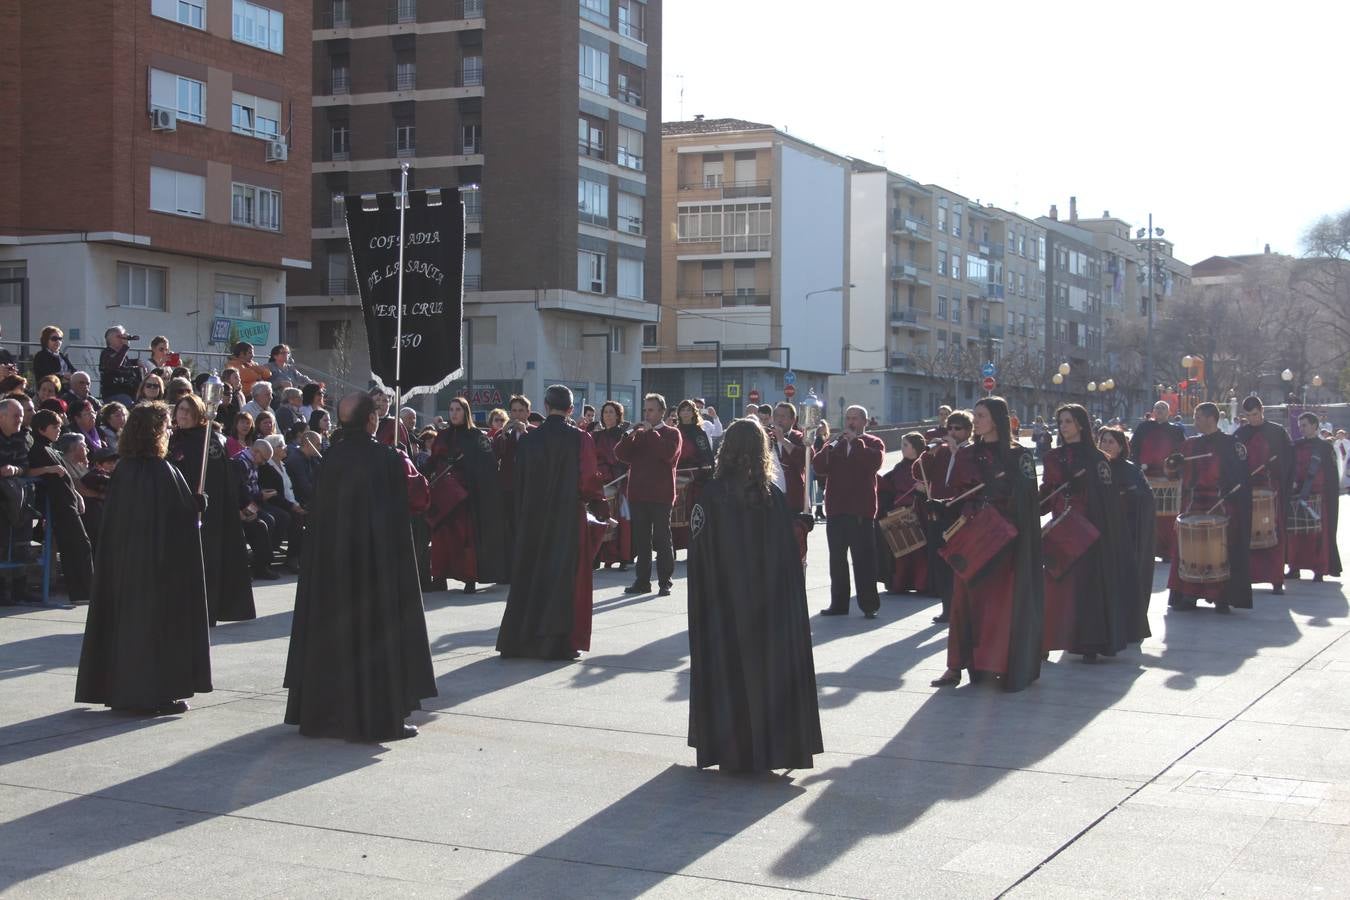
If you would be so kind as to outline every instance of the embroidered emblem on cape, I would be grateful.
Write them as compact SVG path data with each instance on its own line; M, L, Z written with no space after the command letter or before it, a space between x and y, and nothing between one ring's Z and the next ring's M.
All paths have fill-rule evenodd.
M1097 472L1100 484L1108 486L1112 484L1112 477L1109 463L1105 460L1099 460L1097 466Z
M1036 475L1034 461L1029 453L1023 452L1021 455L1020 466L1022 475L1028 480L1035 481Z
M1245 461L1248 456L1247 448L1242 442L1237 442L1235 446L1235 451L1238 459Z
M701 504L696 503L693 508L690 514L690 522L691 536L697 536L702 530L706 522L706 515L704 509Z
M217 459L224 457L225 453L224 448L218 441L211 437L209 441L208 450L209 457Z

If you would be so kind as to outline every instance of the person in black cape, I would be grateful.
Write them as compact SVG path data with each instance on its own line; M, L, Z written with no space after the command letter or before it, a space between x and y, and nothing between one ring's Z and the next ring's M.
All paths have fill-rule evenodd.
M319 471L301 564L284 685L289 691L284 722L298 726L302 735L364 741L387 741L417 735L417 728L404 720L424 699L437 695L411 532L410 481L425 494L426 482L400 453L374 440L377 419L373 400L364 393L353 393L339 403L340 425Z
M510 581L509 544L512 539L507 507L498 477L498 463L490 439L473 424L472 411L467 401L458 397L451 400L448 427L440 432L432 447L430 465L433 471L433 505L436 497L435 484L449 477L459 480L467 493L466 510L432 523L431 575L433 579L454 578L465 582L464 593L475 593L478 584L504 584ZM465 530L469 533L472 545L465 546ZM467 513L467 522L454 520Z
M1342 566L1337 545L1339 487L1339 477L1335 449L1332 443L1319 437L1320 419L1315 413L1305 412L1299 416L1298 423L1301 435L1294 443L1293 462L1293 483L1290 494L1290 520L1299 522L1299 530L1290 531L1287 537L1287 578L1297 580L1304 568L1310 570L1314 581L1322 581L1325 575L1341 576ZM1311 502L1315 496L1320 502L1320 527L1313 531L1309 526L1316 511Z
M152 714L184 712L189 707L183 698L212 691L206 588L197 521L207 498L193 493L178 470L166 460L170 409L164 404L156 402L135 405L119 438L120 461L112 476L104 508L95 564L95 577L77 677L75 701Z
M212 430L206 471L205 494L215 499L202 515L201 540L205 572L210 626L222 621L245 621L257 618L248 565L249 553L236 500L240 494L236 467L228 462L224 439L219 430ZM203 441L206 434L207 411L202 400L194 394L179 400L174 407L174 431L170 439L168 459L179 469L190 488L195 491L200 483Z
M574 406L570 389L555 384L546 389L544 400L547 416L543 424L521 437L514 451L514 492L516 531L511 584L495 648L504 656L544 659L573 659L590 647L593 559L605 532L604 526L590 527L583 503L603 501L603 490L592 436L566 421Z
M1152 635L1147 619L1153 584L1156 512L1153 492L1142 469L1131 461L1131 444L1121 427L1106 427L1099 434L1099 448L1107 458L1111 468L1112 482L1118 493L1123 531L1118 559L1120 578L1117 630L1126 643L1138 643Z
M688 621L691 677L688 744L697 750L697 767L719 766L726 773L808 768L823 749L804 575L793 527L794 513L788 509L784 494L773 483L767 437L757 421L745 418L728 425L719 448L714 475L691 512L691 542L688 566Z

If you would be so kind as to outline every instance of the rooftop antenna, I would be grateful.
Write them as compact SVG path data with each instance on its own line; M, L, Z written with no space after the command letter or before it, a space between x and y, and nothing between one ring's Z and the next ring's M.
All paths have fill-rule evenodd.
M685 84L684 80L685 76L678 74L674 77L679 81L679 120L684 122L684 104Z

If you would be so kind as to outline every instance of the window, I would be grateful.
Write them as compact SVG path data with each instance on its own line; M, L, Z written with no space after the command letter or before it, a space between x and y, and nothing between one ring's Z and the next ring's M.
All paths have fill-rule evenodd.
M578 184L578 217L581 222L608 227L609 219L608 184L584 178L580 178Z
M601 159L605 159L605 130L606 124L603 120L591 116L581 115L578 119L578 142L580 154Z
M605 286L606 254L592 251L578 250L578 269L577 282L579 291L604 294Z
M152 0L152 14L159 17L166 18L197 29L204 29L205 9L205 0Z
M609 90L609 53L586 44L579 44L579 82L581 87L599 93L607 95Z
M334 124L330 130L331 156L332 160L347 160L350 155L350 129L347 123Z
M610 0L580 0L580 11L581 17L606 27L610 26Z
M952 205L951 224L951 234L955 237L961 237L962 231L962 205L958 203Z
M939 295L937 299L937 308L936 317L945 321L948 317L948 297Z
M939 249L937 252L937 274L944 277L947 273L947 265L948 255L946 249Z
M150 80L151 106L176 110L179 119L199 124L205 124L205 108L204 104L205 86L203 82L156 69L150 69Z
M619 0L618 13L620 34L638 41L645 41L645 4L636 0Z
M620 191L618 195L618 230L631 234L640 235L644 234L643 208L644 204L644 198L637 195Z
M704 157L702 164L702 183L705 188L720 188L724 182L724 162L721 154L715 154L710 157Z
M22 297L22 285L18 283L0 283L0 305L7 306L20 305ZM27 277L26 261L11 261L0 262L0 280L9 279L21 279Z
M462 61L461 71L462 77L462 86L482 86L484 74L482 56L465 56Z
M329 93L335 95L346 94L350 92L349 58L345 55L333 57L330 63L330 84Z
M466 224L481 224L482 218L482 208L481 189L460 190L460 196L465 208L465 218Z
M756 266L754 260L736 260L733 269L734 291L737 296L756 295Z
M642 346L645 348L654 348L658 347L658 326L655 324L644 324L642 327Z
M937 210L937 224L938 230L945 233L948 229L948 202L946 198L939 198Z
M466 290L481 290L482 254L481 248L466 248L464 256L464 286Z
M395 81L395 90L399 91L414 90L416 86L416 60L404 60L396 62Z
M167 270L162 268L130 264L119 262L117 266L118 306L162 310L166 310L166 290Z
M204 176L155 167L150 168L150 208L156 211L199 218L204 218L205 180Z
M463 155L474 155L482 152L481 123L466 123L461 126L461 148Z
M218 290L215 295L214 309L217 316L236 318L255 318L255 312L252 308L256 301L256 297L250 294L233 291Z
M701 268L702 284L702 289L704 296L720 297L723 293L723 267L721 261L704 261Z
M618 165L638 171L643 171L644 139L644 133L639 130L618 126L618 140L617 161Z
M232 128L234 132L253 136L267 140L276 140L279 135L279 121L281 113L281 104L276 101L234 91L232 99Z
M954 323L960 323L962 320L962 303L960 297L953 297L950 309L950 320Z
M989 281L989 268L988 261L982 257L971 254L967 254L967 279L973 282L981 283Z
M244 0L233 0L232 38L236 41L280 54L284 49L284 17L282 13Z
M641 107L645 105L643 101L645 81L645 70L640 67L621 61L618 65L617 77L618 81L618 99L623 102L634 106Z
M625 336L626 332L624 326L610 326L610 346L613 353L623 354L625 351Z
M394 147L396 156L402 157L414 155L416 146L416 124L397 124L395 128L395 136Z
M232 223L274 231L280 231L281 195L279 191L244 184L232 183Z
M644 299L645 263L640 259L621 258L618 261L618 282L617 295L622 298L640 300ZM615 352L623 352L616 344Z
M761 252L771 249L772 223L771 204L764 203L733 204L680 207L677 236L679 242L703 242L720 240L723 252Z
M416 0L397 0L395 7L395 18L397 23L405 23L416 22L417 18L417 7Z
M342 350L350 348L350 323L345 320L319 320L318 325L318 350Z

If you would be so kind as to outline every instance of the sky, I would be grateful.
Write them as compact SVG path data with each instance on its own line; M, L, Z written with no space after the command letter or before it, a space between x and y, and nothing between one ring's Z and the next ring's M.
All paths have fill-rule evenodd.
M1350 117L1344 99L1343 38L1350 30L1350 3L1339 0L1117 2L1044 0L947 4L876 0L811 3L774 0L664 0L663 118L738 118L767 123L834 152L886 165L895 172L1036 218L1056 203L1064 220L1072 194L1083 218L1107 211L1139 228L1151 212L1183 261L1271 250L1299 254L1303 232L1320 217L1350 208Z

